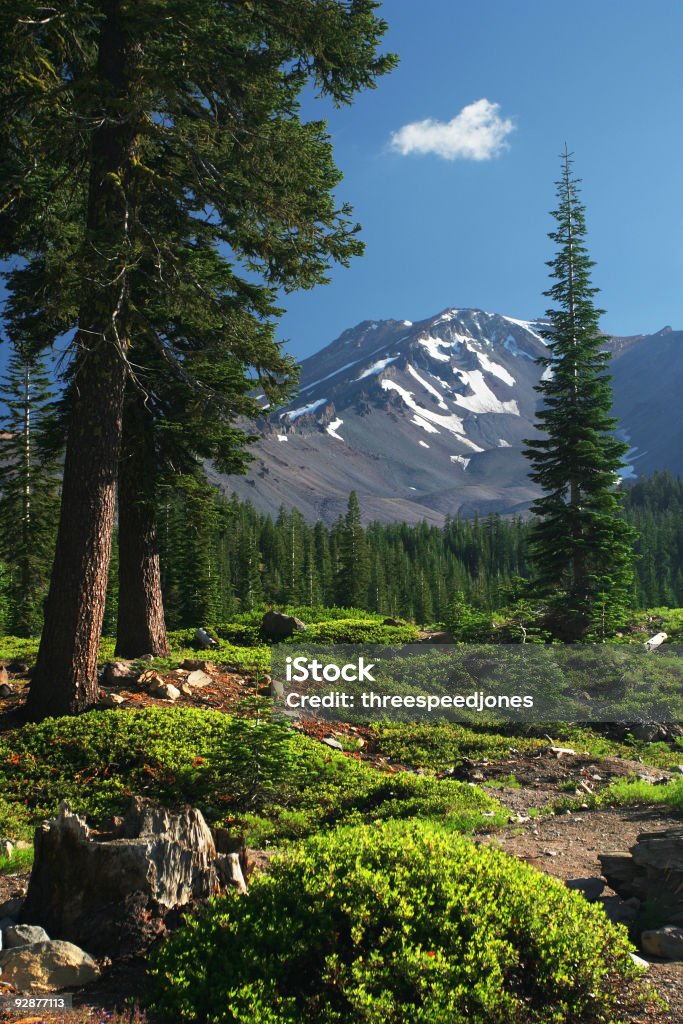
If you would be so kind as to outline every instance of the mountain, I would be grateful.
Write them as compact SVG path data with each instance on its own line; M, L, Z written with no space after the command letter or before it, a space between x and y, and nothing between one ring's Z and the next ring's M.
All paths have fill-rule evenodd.
M442 523L446 515L525 512L536 491L527 479L528 465L522 454L522 440L533 435L539 373L536 358L546 350L538 322L470 309L449 309L419 323L392 320L362 322L303 362L297 398L287 406L270 412L265 403L252 469L247 477L211 477L226 491L252 501L258 508L276 515L281 505L298 507L307 519L333 522L345 509L350 490L357 490L366 520ZM678 412L677 389L683 381L683 333L666 328L656 334L609 339L619 433L631 445L624 477L663 468L683 475L683 419Z

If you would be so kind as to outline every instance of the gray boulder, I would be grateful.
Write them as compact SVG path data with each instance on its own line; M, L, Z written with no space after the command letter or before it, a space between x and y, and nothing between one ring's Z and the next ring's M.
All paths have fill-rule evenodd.
M569 888L581 892L588 901L596 901L602 894L605 887L604 881L597 877L586 877L566 880L565 885Z

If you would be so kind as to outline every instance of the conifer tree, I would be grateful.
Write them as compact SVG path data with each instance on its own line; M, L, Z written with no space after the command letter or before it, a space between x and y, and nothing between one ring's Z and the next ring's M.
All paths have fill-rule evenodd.
M598 625L607 630L619 621L630 598L633 581L632 546L636 535L620 514L620 497L617 491L618 475L627 446L614 437L615 419L610 416L612 400L607 354L598 321L603 312L593 304L598 289L591 285L591 262L585 243L585 209L579 198L579 181L573 177L571 156L566 150L562 158L562 177L557 183L558 208L552 213L558 226L549 236L557 247L555 258L548 263L554 283L546 293L553 303L543 335L548 345L548 356L538 360L546 371L536 389L542 398L536 421L543 436L526 441L526 454L532 466L530 477L544 493L531 507L537 518L533 531L532 552L538 591L550 598L555 617L555 629L565 640L580 640Z
M37 7L28 0L7 0L0 8L0 259L21 260L6 275L8 294L26 299L14 315L37 319L46 343L67 332L73 339L72 382L60 522L40 648L27 706L29 717L82 711L97 700L96 664L106 591L127 387L139 387L152 410L158 405L142 380L150 349L174 376L181 399L192 407L225 397L191 367L192 321L200 321L200 343L225 347L238 367L249 366L267 388L283 371L271 348L278 289L308 288L324 280L331 263L343 263L362 250L347 206L337 207L333 193L340 179L324 124L300 119L299 96L308 83L338 104L346 103L396 63L376 52L386 25L375 16L376 0L257 0L245 4L218 0L136 0L65 0L59 9ZM270 342L264 360L259 338Z
M18 636L39 635L43 616L42 605L46 595L53 552L58 510L58 475L56 454L45 444L46 432L53 417L54 395L44 358L32 352L27 344L15 343L4 380L0 384L0 403L5 407L0 419L0 538L0 560L4 560L7 576L7 611L5 627Z
M355 491L351 491L349 496L347 510L342 522L339 534L339 541L337 579L337 600L340 605L359 607L366 607L368 594L369 572L369 562L365 532L362 525L360 505Z

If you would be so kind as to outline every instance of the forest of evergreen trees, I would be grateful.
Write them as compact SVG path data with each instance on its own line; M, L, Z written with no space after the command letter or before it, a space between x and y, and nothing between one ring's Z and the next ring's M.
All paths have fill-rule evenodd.
M444 526L372 523L362 528L359 501L352 494L347 514L329 528L319 522L311 527L298 511L282 509L275 520L236 498L229 500L214 492L210 499L204 489L179 495L176 491L162 507L160 536L165 607L169 628L228 620L236 611L249 610L260 603L352 606L410 618L422 623L442 620L453 594L461 590L470 603L482 609L496 609L508 601L515 577L528 577L529 520L495 515L470 519L449 518ZM638 532L634 607L683 606L683 480L662 472L628 485L624 501L625 515Z

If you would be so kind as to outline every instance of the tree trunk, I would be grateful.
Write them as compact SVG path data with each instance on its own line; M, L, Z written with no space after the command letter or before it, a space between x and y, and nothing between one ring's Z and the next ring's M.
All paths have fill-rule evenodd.
M73 378L71 382L71 409L64 470L60 524L40 646L27 703L27 715L35 721L51 715L80 713L97 701L97 660L106 593L122 427L122 415L127 366L128 247L132 223L132 170L139 120L132 109L120 114L130 91L130 75L135 54L121 26L120 0L105 0L99 43L96 87L103 98L100 124L92 135L84 268L84 299L80 310Z
M156 519L156 466L152 418L146 407L143 394L131 386L127 392L124 413L123 443L118 477L119 481L119 593L116 656L133 659L147 653L166 657L168 650L161 586Z

